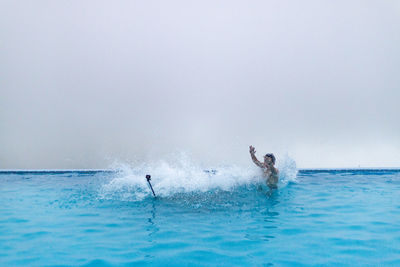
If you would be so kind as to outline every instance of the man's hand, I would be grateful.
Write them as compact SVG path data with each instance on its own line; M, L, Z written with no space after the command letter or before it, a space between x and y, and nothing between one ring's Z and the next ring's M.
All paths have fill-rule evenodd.
M250 154L255 154L256 150L255 152L255 146L254 148L251 144L249 148L250 150Z
M249 146L249 148L252 160L258 167L263 168L264 168L264 165L259 161L257 159L255 155L255 151L256 152L254 147L253 146Z

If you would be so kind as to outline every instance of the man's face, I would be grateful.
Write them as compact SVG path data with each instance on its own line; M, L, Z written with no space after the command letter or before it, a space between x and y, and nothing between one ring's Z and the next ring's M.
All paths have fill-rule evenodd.
M269 165L273 164L272 163L272 158L268 156L264 156L264 162Z

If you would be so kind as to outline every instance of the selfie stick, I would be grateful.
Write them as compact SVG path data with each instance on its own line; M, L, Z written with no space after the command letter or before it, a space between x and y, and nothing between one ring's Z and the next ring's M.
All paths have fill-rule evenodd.
M146 175L146 178L149 185L154 196L155 198L156 196L152 186L150 182L151 178L151 175Z

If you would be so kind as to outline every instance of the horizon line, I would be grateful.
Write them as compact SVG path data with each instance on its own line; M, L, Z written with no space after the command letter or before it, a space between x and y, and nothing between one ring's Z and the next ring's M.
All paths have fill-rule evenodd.
M19 172L54 172L116 172L119 170L117 169L0 169L0 173ZM299 168L296 170L301 171L333 171L337 170L341 171L352 170L400 170L400 167L349 167L327 168L322 168L316 167L318 168ZM211 170L216 170L212 168L211 168Z

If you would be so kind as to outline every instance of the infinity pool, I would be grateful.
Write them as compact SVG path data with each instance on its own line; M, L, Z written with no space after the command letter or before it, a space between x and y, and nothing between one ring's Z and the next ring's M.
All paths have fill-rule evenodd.
M153 186L158 197L154 198L148 188L143 173L133 172L129 174L112 171L46 171L28 172L6 171L0 172L0 266L130 266L134 265L165 266L288 266L322 265L335 266L400 266L400 170L299 170L296 179L281 185L277 191L268 192L258 177L247 173L232 180L226 173L218 175L218 169L197 179L196 173L186 172L178 174L187 180L159 180L161 173L152 177ZM195 184L198 179L202 185Z

